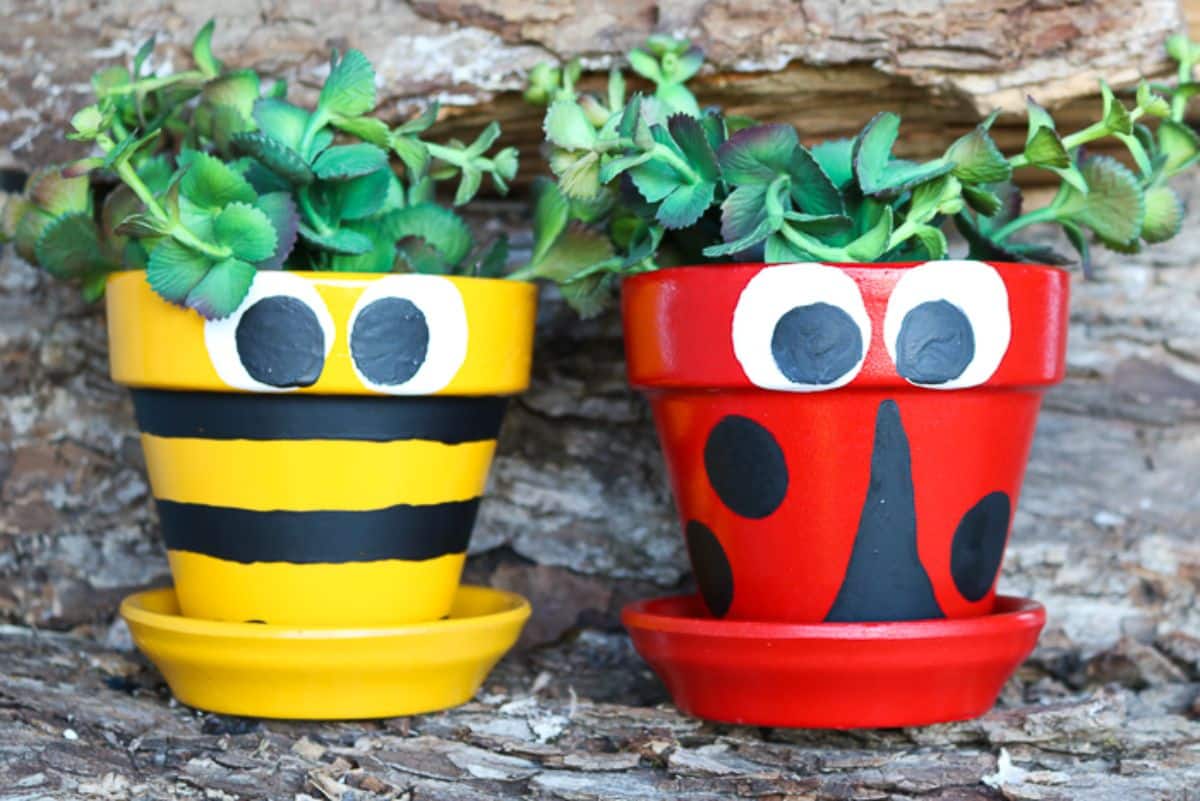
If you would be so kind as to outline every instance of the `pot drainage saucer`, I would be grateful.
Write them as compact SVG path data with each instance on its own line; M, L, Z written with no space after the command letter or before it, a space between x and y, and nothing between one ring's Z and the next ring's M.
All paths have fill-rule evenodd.
M120 607L138 648L158 667L177 699L190 706L219 713L255 717L305 719L350 719L401 716L444 709L469 701L496 662L512 647L531 611L528 602L519 595L483 587L463 586L458 590L449 618L430 622L370 628L310 628L250 623L231 623L181 617L173 589L142 592L126 598Z
M978 717L992 708L1002 687L1032 650L1045 621L1045 608L1032 600L998 595L994 612L982 617L894 622L801 624L713 619L698 596L680 596L636 602L624 608L622 618L637 650L661 678L680 710L697 717L723 722L764 726L837 729L923 725Z

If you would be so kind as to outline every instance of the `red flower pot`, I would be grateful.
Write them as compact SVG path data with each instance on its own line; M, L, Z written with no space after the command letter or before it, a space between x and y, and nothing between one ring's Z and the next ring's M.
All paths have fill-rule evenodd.
M723 265L666 269L629 278L622 288L629 379L650 400L700 590L713 616L748 620L806 622L861 622L973 617L992 613L999 572L1043 391L1063 378L1069 277L1061 270L1033 265L943 261L918 264L836 265Z

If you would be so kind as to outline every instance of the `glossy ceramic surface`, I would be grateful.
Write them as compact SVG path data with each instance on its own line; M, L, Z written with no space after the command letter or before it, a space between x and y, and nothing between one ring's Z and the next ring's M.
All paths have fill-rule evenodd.
M698 584L711 613L727 619L816 623L962 618L989 615L1043 391L1063 377L1069 278L1058 269L1027 265L936 262L918 265L728 265L666 269L625 279L623 309L629 378L650 400Z
M190 618L310 626L385 625L439 619L450 611L508 397L528 385L536 298L534 286L518 282L433 276L260 272L244 305L229 319L213 322L163 301L150 290L143 272L126 272L110 278L107 297L113 379L131 386L147 467L181 607Z
M155 590L132 595L123 601L120 612L129 625L136 645L159 668L175 696L189 706L225 714L270 718L323 719L379 718L431 712L464 703L476 692L493 666L514 644L531 610L519 595L481 587L462 586L456 594L449 619L403 626L331 629L204 621L181 616L173 590Z
M705 719L746 725L838 729L921 725L975 718L990 709L1007 679L1030 653L1045 622L1045 610L1033 600L998 596L991 614L965 619L874 623L787 624L713 619L707 616L701 599L693 595L636 602L625 608L622 617L637 650L663 680L677 705L685 712Z

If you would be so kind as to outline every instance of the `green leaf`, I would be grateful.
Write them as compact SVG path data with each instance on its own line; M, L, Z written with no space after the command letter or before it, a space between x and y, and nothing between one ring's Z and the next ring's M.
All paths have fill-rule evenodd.
M481 155L487 151L500 135L501 131L499 123L492 121L485 128L471 145L466 148L466 154L473 157Z
M1071 222L1061 223L1068 240L1079 254L1081 268L1086 278L1091 276L1092 266L1090 255L1090 247L1083 229Z
M551 156L551 167L560 180L559 184L564 194L573 199L590 199L596 197L601 188L599 158L595 152L587 151L583 152L562 152Z
M424 175L431 161L431 157L426 145L414 137L404 136L392 136L389 142L391 148L403 162L412 175L417 176Z
M131 71L134 76L140 77L142 73L142 68L149 57L153 52L156 42L156 36L152 35L143 43L135 54Z
M1078 221L1090 228L1104 241L1119 244L1130 243L1140 237L1145 213L1144 197L1137 177L1124 165L1107 155L1089 158L1081 168L1089 188L1081 211L1075 216Z
M434 100L416 117L402 124L395 129L396 134L407 135L413 135L422 133L431 128L437 120L440 108L439 102Z
M256 262L257 269L277 269L282 266L294 247L298 234L299 219L295 204L289 192L275 192L259 196L256 206L269 219L277 237L276 250L267 258Z
M781 234L775 234L768 238L764 246L764 262L769 263L781 263L814 260L814 256L796 246Z
M768 220L765 207L766 185L756 183L736 187L722 203L722 220L721 231L722 239L727 243L748 242L742 247L729 252L737 252L760 241L780 226L782 219ZM766 233L759 233L759 229L765 227Z
M63 175L59 167L52 166L37 170L29 177L26 190L28 197L35 207L53 217L74 212L91 212L92 206L89 178L85 175L71 178Z
M212 77L218 75L222 70L222 64L213 56L211 42L215 26L215 19L209 19L196 35L192 45L192 56L197 68L207 76Z
M769 184L779 176L788 172L795 151L799 144L795 129L789 125L774 124L756 126L739 131L728 139L720 148L718 155L721 171L725 181L736 186L751 184Z
M509 256L509 244L507 236L501 234L491 245L487 247L477 260L474 272L478 277L493 278L503 277Z
M786 170L791 177L791 196L794 203L807 212L816 215L841 215L845 211L841 195L833 182L810 152L800 144L793 152Z
M880 189L886 187L883 183L885 173L892 159L892 150L898 135L901 120L899 116L891 112L881 112L871 119L854 141L853 160L854 170L860 185L865 193L874 194Z
M310 118L308 111L285 101L272 98L262 98L253 105L252 115L261 132L287 147L298 151Z
M1168 157L1163 169L1166 176L1172 176L1195 163L1200 156L1200 139L1192 128L1185 123L1168 119L1161 121L1157 129L1159 151Z
M482 173L474 167L466 166L460 170L460 178L453 201L453 206L461 206L467 204L479 190L482 180Z
M547 140L560 147L569 150L588 150L595 146L597 136L595 128L588 119L583 109L576 102L564 99L556 101L548 108L543 124L543 129Z
M700 109L696 98L688 88L681 83L660 83L655 92L655 97L664 107L668 115L682 114L692 117L699 117Z
M1103 102L1103 124L1113 133L1131 134L1133 129L1133 121L1127 109L1116 97L1106 82L1101 81L1101 87Z
M259 100L260 85L258 75L253 70L245 69L228 73L205 84L202 95L207 102L219 106L228 106L235 109L246 119L252 119L256 105Z
M948 248L948 243L945 235L939 228L927 225L918 227L915 231L915 235L927 252L930 259L937 260L945 258Z
M211 267L197 285L188 293L185 304L207 319L222 319L232 314L241 304L247 295L256 275L256 270L252 265L236 258L230 258L217 263Z
M303 157L291 148L272 137L260 132L234 134L232 143L236 152L253 157L264 166L291 184L306 185L314 181L314 174Z
M343 117L356 117L373 110L375 106L375 73L370 63L363 53L355 49L351 49L339 60L331 60L331 69L318 99L317 109L329 115L339 115Z
M387 155L385 151L373 145L364 143L331 147L320 155L313 164L313 171L321 180L342 181L366 175L381 170L387 166Z
M1145 194L1145 218L1141 236L1148 243L1159 243L1170 239L1180 232L1184 211L1182 203L1174 191L1164 185L1147 190Z
M635 187L645 200L651 203L655 203L663 200L674 190L685 183L682 177L671 166L660 160L652 158L629 170L629 174Z
M56 218L45 227L35 246L37 264L56 278L69 280L79 278L93 270L101 268L105 265L102 247L95 223L89 214L82 212L74 212Z
M389 170L379 170L351 180L324 185L325 192L334 217L340 220L359 220L370 216L380 211L386 202L389 188L393 175Z
M142 147L157 138L162 133L162 129L155 128L143 136L139 137L134 134L130 134L121 139L114 148L110 150L104 155L103 162L104 167L116 170L121 165L131 160Z
M945 175L936 179L919 185L913 191L907 217L916 221L927 221L939 214L955 214L962 208L962 197L969 184L965 185L952 175Z
M335 271L344 272L384 273L392 272L396 265L396 243L376 219L347 225L348 229L366 236L372 243L372 248L368 252L358 255L333 254L330 259L330 268Z
M699 121L692 117L677 113L668 120L668 131L690 167L705 181L714 182L720 178L721 174L717 158Z
M116 235L144 238L166 235L170 230L170 225L149 214L141 213L136 213L125 216L113 230Z
M956 164L951 174L965 183L994 183L1007 180L1011 177L1012 168L985 128L980 125L953 143L946 153L945 158Z
M702 182L694 184L679 186L660 204L655 216L667 229L679 229L691 226L701 217L712 203L715 190L714 184L709 182Z
M635 48L628 55L628 60L633 71L639 75L657 84L663 82L663 76L660 69L658 59L649 53Z
M188 294L201 280L209 268L211 263L203 254L186 247L172 239L167 238L163 240L151 251L147 271L147 277L151 287L160 296L173 303L184 305Z
M860 262L872 262L885 252L893 229L893 213L891 207L885 206L883 211L875 225L846 247L847 254L853 259Z
M855 144L853 139L844 138L836 140L825 141L812 148L811 154L823 171L838 189L845 187L854 178L853 155Z
M236 258L249 262L265 260L274 255L278 241L278 237L270 220L264 212L248 204L235 202L226 206L215 219L213 225L213 233L216 241L231 249Z
M1070 157L1061 139L1055 131L1046 127L1039 127L1028 139L1024 152L1025 157L1029 160L1030 164L1036 167L1062 169L1069 167L1071 163Z
M536 273L538 277L561 284L572 280L582 273L593 270L611 260L614 255L612 245L608 238L582 227L568 227L551 244L543 258L536 262Z
M567 225L569 213L569 205L566 198L555 184L543 178L539 178L534 182L533 233L534 237L530 260L534 264L540 263Z
M246 179L217 158L202 152L195 152L188 167L182 177L180 188L181 194L197 206L205 209L216 210L234 202L253 203L257 194Z
M767 219L764 215L756 227L740 238L709 246L703 249L703 255L710 258L715 258L728 255L738 254L758 245L763 242L780 228L780 223ZM751 187L743 187L738 190L751 189Z
M466 258L472 247L473 239L469 228L457 214L434 204L421 204L389 213L386 223L389 232L396 241L411 238L419 239L434 249L441 258L451 267L456 266Z
M1171 104L1162 97L1154 93L1150 85L1143 80L1137 87L1137 106L1147 115L1159 118L1167 118L1171 113Z
M81 109L72 116L70 123L78 138L87 141L94 140L101 131L104 125L104 116L96 105L92 105Z
M372 117L334 117L332 124L339 129L375 146L386 149L390 147L391 131L383 121Z
M998 195L987 189L978 185L964 184L961 189L963 199L973 209L986 217L994 216L1001 208L1002 202ZM945 212L949 214L957 213L957 210Z
M300 237L310 245L329 252L346 255L358 255L369 252L373 246L371 239L365 235L344 227L333 230L328 233L320 233L303 222L299 222L298 228Z
M589 319L602 313L612 303L614 277L609 273L598 273L560 285L559 289L565 301L581 319Z

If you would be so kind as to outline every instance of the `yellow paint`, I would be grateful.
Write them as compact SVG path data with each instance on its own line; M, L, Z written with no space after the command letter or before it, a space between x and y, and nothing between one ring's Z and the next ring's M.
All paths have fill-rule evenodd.
M425 505L478 498L483 492L496 440L451 444L422 440L400 440L388 442L337 440L228 440L162 437L143 433L142 442L154 497L166 500L263 511L277 510L300 511L324 510L357 511L380 509L400 504Z
M369 562L296 564L283 562L240 563L186 551L168 550L168 559L183 612L186 616L212 621L244 622L251 619L276 624L322 627L387 625L437 620L450 611L465 560L465 554L450 554L423 561L383 560Z
M530 612L528 603L518 595L480 587L462 587L457 593L450 619L413 625L371 629L304 629L279 626L212 622L181 617L172 590L158 590L132 595L121 604L121 613L129 625L135 643L159 668L175 696L184 704L218 713L256 717L302 719L352 719L400 716L440 710L466 702L474 695L495 663L513 646Z
M174 389L234 391L219 378L209 359L204 340L204 320L195 312L170 304L153 293L142 270L113 273L106 284L111 374L115 382L129 386ZM528 387L536 306L536 287L531 283L498 279L447 277L462 294L469 329L467 357L450 383L435 394L444 395L517 394ZM321 296L334 320L335 336L322 375L314 385L295 391L316 394L381 394L364 386L354 373L350 357L347 330L351 310L362 291L381 276L368 274L297 271L293 273L311 282Z

